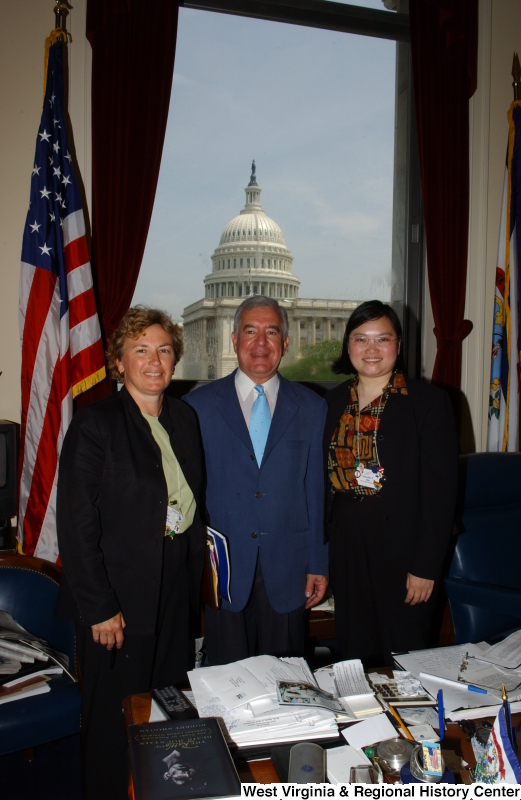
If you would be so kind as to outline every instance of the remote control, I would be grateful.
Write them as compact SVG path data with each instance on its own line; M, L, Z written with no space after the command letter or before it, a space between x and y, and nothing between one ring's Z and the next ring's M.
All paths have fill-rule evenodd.
M168 686L157 689L153 689L153 694L154 698L166 713L169 719L176 720L198 718L198 713L196 707L174 686Z

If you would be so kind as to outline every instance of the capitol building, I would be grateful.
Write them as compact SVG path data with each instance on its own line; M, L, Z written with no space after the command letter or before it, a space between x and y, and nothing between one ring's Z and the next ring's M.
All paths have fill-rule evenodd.
M246 202L244 209L228 223L221 235L219 244L212 256L212 272L204 278L204 298L186 307L183 312L184 340L184 354L174 377L195 380L220 378L229 374L238 366L231 339L235 311L245 297L258 294L277 298L288 312L290 343L282 363L283 367L300 358L303 344L313 345L324 340L342 340L346 322L359 303L354 301L299 298L300 279L292 272L293 257L286 245L281 228L262 210L260 199L261 189L257 183L254 161L250 181L245 190Z

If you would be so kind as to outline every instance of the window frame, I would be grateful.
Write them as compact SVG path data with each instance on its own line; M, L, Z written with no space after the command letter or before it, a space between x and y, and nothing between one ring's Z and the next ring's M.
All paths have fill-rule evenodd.
M392 40L410 44L410 32L409 15L397 12L372 9L325 0L180 0L180 7L285 23ZM398 303L397 311L402 320L404 336L403 353L408 375L417 378L421 377L422 347L422 330L425 264L423 211L421 193L419 158L415 124L411 58L409 51L406 149L407 175L405 185L404 268L402 301L391 301Z

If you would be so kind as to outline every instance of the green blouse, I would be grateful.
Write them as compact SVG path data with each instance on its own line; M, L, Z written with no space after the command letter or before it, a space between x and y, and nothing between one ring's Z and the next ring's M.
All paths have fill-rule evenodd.
M167 485L168 497L168 502L170 506L178 510L183 516L180 526L179 534L185 532L192 524L196 509L196 504L194 496L173 451L170 441L169 435L157 417L142 413L149 425L152 435L161 450L163 469Z

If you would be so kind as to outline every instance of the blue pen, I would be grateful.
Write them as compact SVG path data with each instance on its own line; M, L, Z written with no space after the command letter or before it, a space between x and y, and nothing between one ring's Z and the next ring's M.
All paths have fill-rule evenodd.
M440 740L444 740L445 730L445 720L443 700L443 692L440 688L437 695L438 710L439 726L439 732Z

